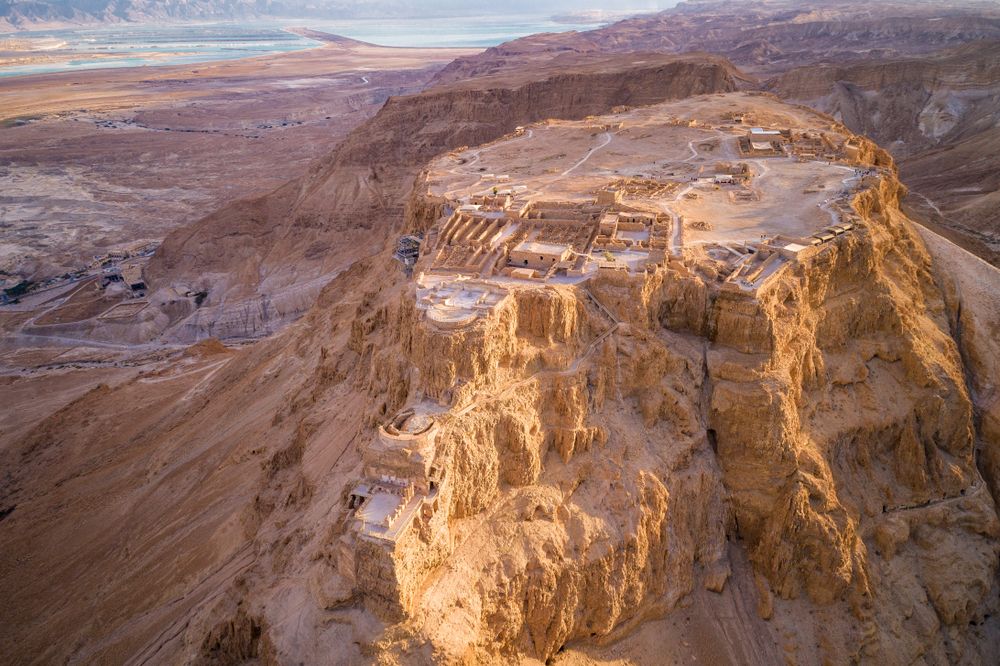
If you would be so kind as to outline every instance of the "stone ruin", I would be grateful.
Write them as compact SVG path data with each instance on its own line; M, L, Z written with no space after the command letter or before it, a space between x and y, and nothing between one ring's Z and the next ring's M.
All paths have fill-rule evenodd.
M380 427L376 436L363 453L363 478L355 484L347 499L349 529L341 540L338 566L341 573L363 593L366 606L381 617L390 620L402 618L411 612L422 577L451 549L442 493L445 478L444 467L437 458L438 424L433 415L422 409L409 408L401 412Z

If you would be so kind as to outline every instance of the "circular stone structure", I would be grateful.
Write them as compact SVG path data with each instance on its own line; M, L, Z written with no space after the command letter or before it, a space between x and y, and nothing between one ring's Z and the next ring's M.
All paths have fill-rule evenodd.
M435 422L432 416L425 414L418 414L412 409L406 409L395 416L389 423L385 424L382 428L388 435L402 439L416 437L427 432L433 427Z
M508 291L496 284L480 280L459 279L442 281L426 288L417 289L417 308L425 312L427 320L439 327L449 329L456 329L472 325L478 318L487 316L499 307L508 295Z
M377 436L365 450L363 456L366 466L385 474L389 474L416 482L427 479L435 453L438 423L432 415L408 407L379 427Z

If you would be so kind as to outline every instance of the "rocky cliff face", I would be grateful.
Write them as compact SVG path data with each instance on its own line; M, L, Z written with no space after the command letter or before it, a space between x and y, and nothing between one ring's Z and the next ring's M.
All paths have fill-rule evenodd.
M990 613L988 592L995 584L997 522L991 496L984 487L974 460L976 436L960 358L945 317L940 292L935 288L926 251L897 211L898 186L884 182L877 191L860 196L854 206L868 221L864 231L750 308L730 315L720 311L716 347L707 360L713 384L710 417L739 526L757 570L767 577L774 592L784 598L805 594L820 605L846 601L859 623L860 652L846 657L888 658L890 650L906 650L915 657L926 650L954 659L926 627L903 617L898 605L901 591L886 582L904 576L906 590L923 587L940 621L954 630ZM966 544L951 554L972 577L960 585L942 583L933 563L944 555L936 546L952 536ZM887 622L910 634L895 646L875 629ZM968 516L968 522L947 516L951 511ZM914 565L903 574L898 558ZM734 338L726 331L745 331Z
M408 584L420 590L419 612L401 623L378 651L403 660L415 642L449 658L552 657L567 643L617 638L642 619L669 611L698 588L723 589L732 570L726 540L745 546L753 568L759 613L781 627L808 626L822 638L817 647L797 645L797 658L807 661L958 659L987 663L995 659L995 615L999 525L993 498L976 468L977 432L960 356L926 249L898 208L902 188L888 176L853 201L862 229L799 267L757 297L715 289L683 264L641 277L609 276L592 281L587 291L562 286L514 291L514 301L466 333L442 333L413 317L410 295L385 302L355 323L355 350L364 350L361 367L378 419L417 396L463 386L449 421L443 446L450 454L449 528L454 544L445 564L425 570ZM811 608L815 626L797 613Z
M840 119L856 132L865 134L893 151L897 158L904 158L944 143L952 143L991 128L996 120L993 101L1000 72L1000 48L993 41L959 48L920 58L858 62L841 65L814 65L793 69L775 79L769 86L784 98L805 102Z
M212 309L255 298L245 318L202 314L183 323L190 339L221 329L238 336L273 322L277 291L331 280L304 318L281 333L237 352L200 346L181 362L87 393L2 449L0 585L21 590L1 610L0 652L59 662L151 661L300 663L479 663L558 659L565 649L609 643L626 655L639 626L731 595L745 600L713 641L760 645L752 662L998 663L998 495L999 470L994 319L976 314L997 309L980 276L960 274L965 258L937 265L898 207L903 188L888 174L853 201L858 228L754 295L724 291L696 265L676 260L648 274L603 276L586 285L518 289L492 314L462 331L443 330L420 316L413 287L383 246L397 231L425 229L437 210L414 186L425 160L450 147L490 140L522 123L548 116L580 117L612 107L734 88L736 76L719 60L646 56L588 63L436 90L394 101L306 177L260 200L239 204L168 240L150 268L155 281L210 290ZM436 509L385 562L384 550L344 548L350 532L348 501L380 424L414 400L439 403L439 448L445 477ZM860 141L869 160L889 163L869 142Z
M358 349L369 349L359 367L371 369L367 387L407 386L409 395L375 393L376 419L398 408L414 395L441 395L446 387L461 386L452 411L438 447L447 453L450 484L449 531L457 538L446 564L403 584L422 591L417 616L399 626L409 638L392 642L383 649L403 654L406 641L427 640L451 659L474 653L481 659L530 655L546 659L571 640L608 635L651 612L667 610L693 588L697 568L710 569L719 585L725 578L725 529L727 518L720 475L697 421L702 378L701 349L690 343L675 351L654 332L639 329L590 348L590 344L616 325L591 298L574 288L523 290L485 322L465 332L442 332L414 319L408 295L368 314L355 326Z
M275 663L423 663L559 659L560 650L623 639L615 648L628 651L633 629L698 601L738 594L747 600L734 641L760 644L759 662L933 661L997 662L998 521L993 497L977 468L995 470L996 434L982 406L992 384L976 378L972 403L965 376L976 353L989 374L988 330L955 307L956 288L937 282L925 246L899 209L900 185L887 173L854 200L858 228L754 294L724 291L695 265L677 261L647 273L598 277L584 288L564 285L514 289L496 310L465 329L446 330L419 316L414 289L387 252L359 262L333 280L308 315L281 334L233 354L213 350L178 367L93 391L49 418L3 452L10 474L1 485L6 541L0 572L6 586L12 577L72 576L81 581L65 599L39 583L3 611L22 618L55 609L50 624L16 624L0 645L10 655L25 649L53 661L108 661L125 655L200 663L254 659ZM351 529L347 503L379 424L417 400L437 402L438 450L444 470L438 508L394 554L386 575L364 568L376 557L343 548ZM435 203L408 206L407 227L422 228ZM394 616L371 597L401 600ZM374 590L357 583L368 574L386 584Z

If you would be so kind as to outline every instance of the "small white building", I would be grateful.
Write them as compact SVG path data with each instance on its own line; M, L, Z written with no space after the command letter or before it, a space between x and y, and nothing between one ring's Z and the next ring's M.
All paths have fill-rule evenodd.
M573 254L570 246L563 244L529 241L522 241L510 252L509 261L510 265L518 267L526 267L546 271L554 265L567 260Z

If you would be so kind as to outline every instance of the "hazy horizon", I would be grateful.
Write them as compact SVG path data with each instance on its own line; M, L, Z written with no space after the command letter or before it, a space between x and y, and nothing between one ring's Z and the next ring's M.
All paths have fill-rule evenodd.
M542 15L581 14L592 12L605 12L611 15L657 11L670 8L678 4L679 0L633 0L625 6L610 0L592 0L583 4L569 0L551 0L542 4L526 0L512 0L499 9L495 3L484 0L434 0L427 2L412 0L366 0L358 2L346 2L340 0L169 0L42 0L29 2L0 1L0 19L13 25L50 22L136 21L223 20L256 17L320 18L325 19L352 18L415 18L428 17L519 14Z

